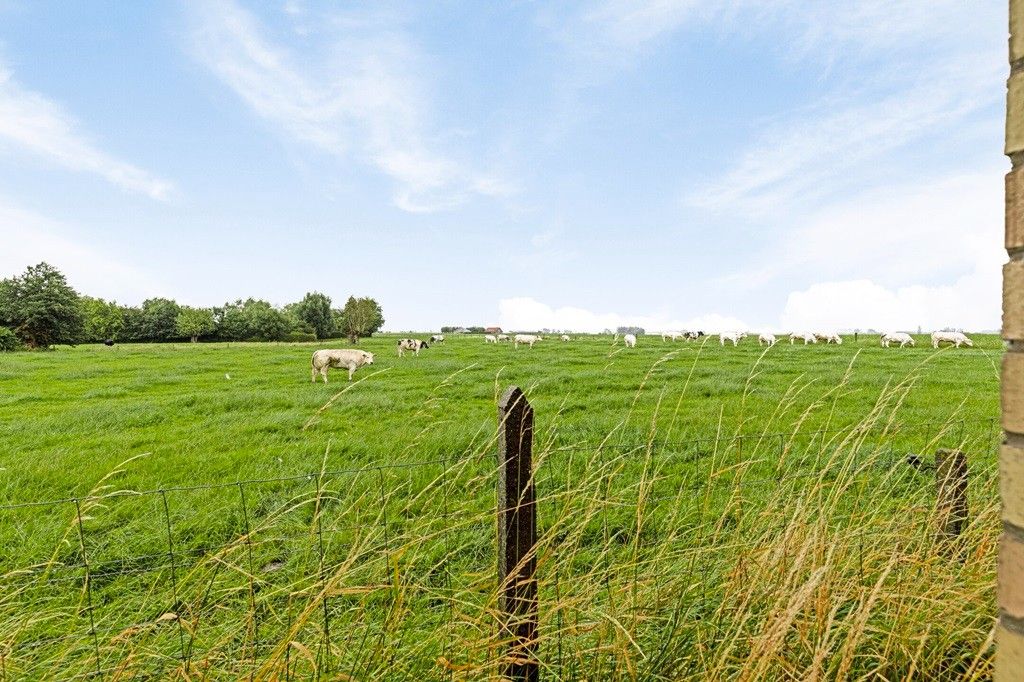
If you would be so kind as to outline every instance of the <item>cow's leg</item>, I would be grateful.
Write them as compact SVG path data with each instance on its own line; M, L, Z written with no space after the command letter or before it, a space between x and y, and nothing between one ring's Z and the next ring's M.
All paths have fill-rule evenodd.
M328 382L328 372L329 366L325 366L320 369L320 373L323 379L323 381L326 385Z
M316 369L314 365L311 369L311 382L316 383L317 370Z
M348 370L348 381L350 381L351 382L356 368L352 365L349 365Z

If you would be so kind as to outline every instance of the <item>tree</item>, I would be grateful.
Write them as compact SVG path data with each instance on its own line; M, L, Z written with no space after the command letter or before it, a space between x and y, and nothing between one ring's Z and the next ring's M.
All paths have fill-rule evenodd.
M285 313L275 308L268 302L251 298L244 301L239 300L213 310L216 327L217 337L226 340L284 340L292 327L291 321Z
M0 281L0 324L10 327L22 342L30 348L48 347L60 343L74 344L82 338L83 324L79 296L60 271L44 262L35 266L31 266L20 276Z
M124 326L124 309L113 302L108 302L101 298L85 296L80 298L84 327L84 340L91 342L96 342L108 339L117 339Z
M213 314L209 309L186 307L181 307L176 320L176 330L179 335L190 338L192 343L196 343L200 336L208 335L216 329Z
M319 292L309 292L294 308L294 313L299 320L311 327L319 339L327 338L332 332L334 328L334 322L331 307L331 298Z
M9 328L0 326L0 352L9 352L17 350L21 344L16 334Z
M291 326L287 316L281 311L276 309L269 303L265 301L249 299L244 306L243 312L248 333L247 339L266 341L283 340L290 330Z
M383 326L384 320L380 305L373 298L356 298L350 296L341 312L341 328L352 343L358 343L359 337L370 336Z
M166 341L178 338L177 327L177 318L181 307L173 300L162 298L154 298L143 301L139 332L141 339L152 341Z

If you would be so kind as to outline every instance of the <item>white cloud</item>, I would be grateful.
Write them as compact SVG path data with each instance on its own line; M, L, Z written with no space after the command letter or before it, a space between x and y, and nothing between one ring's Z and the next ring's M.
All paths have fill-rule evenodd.
M555 308L529 297L516 297L500 300L499 305L499 324L503 329L514 330L560 329L593 333L622 326L639 326L650 332L672 329L689 329L710 332L738 329L747 329L747 325L739 319L717 314L708 314L685 320L674 319L666 315L627 315L615 313L596 313L579 307L567 306Z
M936 286L909 286L890 289L868 280L817 283L805 290L790 293L781 317L782 328L794 330L833 329L875 329L881 331L929 331L949 327L978 331L998 328L1000 309L1000 269L996 265L956 279L952 284Z
M449 156L434 149L441 144L431 139L424 117L430 103L417 67L425 60L402 34L395 30L378 30L357 21L358 30L347 30L328 46L327 54L304 60L266 39L257 19L230 0L195 5L197 25L192 41L198 58L260 116L280 126L290 137L341 158L353 153L395 181L394 203L408 212L428 212L455 207L475 195L502 196L511 192L510 185L498 178L471 171Z
M719 283L747 290L781 277L828 279L874 279L895 287L971 272L988 266L1002 258L1000 234L1002 226L1002 172L994 166L988 170L949 176L926 177L910 185L877 188L855 194L843 201L820 207L805 218L795 219L795 227L779 231L779 235L764 251L751 255L751 261L762 265L742 269L719 279Z
M12 72L0 63L0 138L71 170L96 174L122 189L141 193L157 200L168 200L175 190L172 184L133 165L120 160L104 152L78 130L77 124L60 106L40 94L27 90L14 80Z
M711 25L724 34L745 34L767 32L774 36L785 35L785 40L775 41L779 48L801 58L812 57L829 63L840 55L856 58L873 52L900 50L928 41L934 44L949 38L961 38L1001 12L997 4L967 4L959 0L942 0L893 3L889 0L821 1L810 3L805 0L733 0L729 2L702 2L698 0L598 0L589 4L562 23L562 30L574 38L586 37L588 47L596 43L633 51L685 27Z
M0 241L4 246L0 251L0 279L21 273L28 266L45 261L61 270L79 293L127 302L137 302L148 296L157 295L161 289L148 274L133 266L126 264L116 256L95 247L81 243L64 235L68 230L63 225L32 212L0 201Z
M1000 59L988 55L971 59L963 58L940 68L930 65L920 81L883 95L861 93L838 102L834 97L821 102L813 110L797 114L784 122L770 125L749 145L749 150L721 177L687 194L687 204L717 210L733 210L741 204L745 212L776 212L798 197L803 201L839 187L849 187L877 175L877 159L944 131L964 135L964 122L970 115L994 104L1002 95L989 85L998 81L1004 68Z

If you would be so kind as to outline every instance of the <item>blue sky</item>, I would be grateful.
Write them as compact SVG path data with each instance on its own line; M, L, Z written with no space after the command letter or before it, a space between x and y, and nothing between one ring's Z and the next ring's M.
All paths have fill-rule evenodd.
M158 294L199 306L255 295L283 305L317 289L339 300L356 293L381 300L389 329L434 329L452 323L595 330L632 322L653 329L682 328L998 328L1002 216L1002 124L1007 67L1005 2L948 0L797 1L597 0L575 3L382 2L152 3L0 1L0 277L44 259L62 268L80 291L132 304Z

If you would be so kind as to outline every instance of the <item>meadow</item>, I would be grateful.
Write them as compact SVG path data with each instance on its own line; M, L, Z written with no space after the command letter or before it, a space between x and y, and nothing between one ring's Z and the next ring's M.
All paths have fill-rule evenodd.
M877 337L846 338L843 346L726 346L643 337L636 349L627 350L607 336L581 336L566 344L549 338L532 349L485 345L481 337L452 337L414 357L397 358L394 335L360 342L378 358L349 384L338 370L327 385L310 383L309 356L320 344L191 344L92 346L0 355L0 679L148 678L263 679L486 679L498 676L494 517L496 399L508 384L523 387L536 411L535 462L541 538L537 550L541 616L539 655L546 679L840 679L860 677L970 679L990 676L998 502L994 481L1001 340L977 335L975 348L933 350L921 336L917 348L879 348ZM936 447L961 447L971 460L971 524L953 545L935 539L933 455ZM920 455L924 467L907 465L909 453Z

